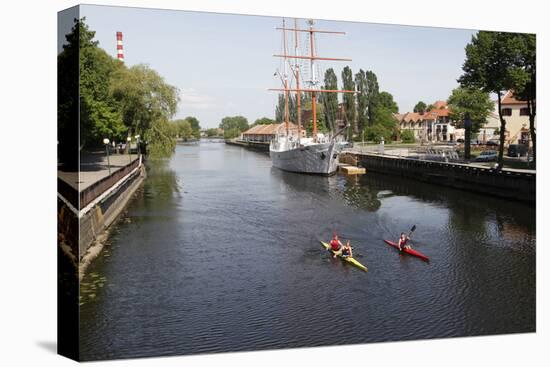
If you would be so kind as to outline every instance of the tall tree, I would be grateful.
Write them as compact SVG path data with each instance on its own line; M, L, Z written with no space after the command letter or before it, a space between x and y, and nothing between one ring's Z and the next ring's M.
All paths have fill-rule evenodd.
M358 130L362 132L367 125L368 121L368 106L367 85L366 74L364 70L360 69L360 70L355 76L355 82L358 94L356 95L357 103L357 120Z
M536 112L536 34L516 34L519 40L519 46L520 48L519 57L516 62L518 67L513 70L514 86L514 92L517 99L527 102L527 106L529 117L529 121L530 135L533 146L533 162L536 162L536 130L535 126Z
M60 81L60 124L64 125L75 124L79 120L79 138L80 148L87 146L90 147L101 146L103 138L118 138L126 130L116 104L112 99L109 92L109 81L114 73L123 66L98 46L98 41L94 40L95 32L91 30L85 22L85 17L79 20L77 18L71 32L66 37L68 44L64 45L64 51L58 56ZM67 102L79 104L79 119L64 122L64 110ZM67 96L65 85L72 85L65 79L68 75L75 77L75 81L78 85L78 103L74 96ZM70 60L78 62L78 75L72 75L69 71L76 71L75 67L71 68L66 63ZM64 72L68 72L64 77ZM74 58L75 54L79 57Z
M356 121L356 113L355 98L354 94L348 93L343 93L343 103L345 115L346 125L349 127L348 134L349 135L348 140L351 141L354 135L358 134L358 127ZM342 70L342 74L343 90L355 90L355 83L353 79L353 74L351 68L347 66Z
M494 107L494 104L490 97L489 93L482 90L473 88L460 87L453 90L447 101L449 109L450 118L456 122L456 127L463 129L466 113L469 113L472 124L472 134L478 133L480 129L487 121L487 119Z
M425 102L421 101L420 101L414 106L413 111L416 113L418 113L422 115L427 110L427 106Z
M226 130L236 129L240 132L244 131L248 129L248 121L245 117L241 116L228 116L223 118L219 125L220 128Z
M376 111L379 102L378 97L379 99L379 87L376 74L371 71L367 71L366 74L367 93L368 109L368 117L369 125L373 125L374 123Z
M338 98L336 93L321 93L322 104L324 108L324 116L325 124L326 128L333 132L337 130L336 121L338 109ZM337 78L334 69L330 68L326 70L324 78L324 89L331 90L337 89Z
M388 92L383 91L379 93L379 106L388 110L392 112L393 113L398 113L398 106L396 102L394 100L392 95Z
M88 30L81 25L82 20L74 19L74 24L70 32L65 36L67 43L63 45L63 50L58 56L57 62L58 102L58 122L57 126L58 144L58 160L69 170L78 170L79 142L79 123L78 119L79 109L79 70L80 62L79 57L80 51L79 36L81 30L86 31Z
M111 92L113 97L117 102L118 107L122 114L124 123L129 130L131 135L136 134L143 136L149 136L148 143L148 149L155 158L168 157L174 150L169 148L174 144L174 132L169 130L174 126L167 121L175 114L179 100L178 89L166 83L163 78L157 72L145 65L140 64L131 67L117 70L113 75L111 83Z
M459 87L453 90L451 96L447 99L450 113L450 118L456 122L456 127L465 129L465 159L470 159L470 145L472 134L477 134L482 126L486 123L487 119L495 104L491 101L489 93L483 91L479 89Z
M256 119L252 126L260 125L264 125L273 124L275 121L271 119L266 117L261 117L263 118Z
M275 120L278 122L283 122L284 120L284 102L285 104L284 94L280 93L278 95L277 103L275 109Z
M502 169L506 127L506 121L503 116L502 111L502 102L503 92L510 89L514 86L514 80L513 75L516 68L515 64L520 46L515 35L511 33L480 31L473 36L471 42L465 47L466 55L466 59L463 65L463 74L458 80L462 86L467 87L478 88L488 93L495 93L497 97L499 119L501 123L500 129L500 141L498 159L498 169Z
M200 139L200 131L201 129L199 120L195 117L191 116L189 116L184 119L189 123L189 124L192 130L192 136L196 139Z

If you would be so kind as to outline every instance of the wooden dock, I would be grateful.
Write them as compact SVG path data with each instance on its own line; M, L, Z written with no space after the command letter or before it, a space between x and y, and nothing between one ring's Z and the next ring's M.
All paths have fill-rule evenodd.
M338 171L347 175L361 175L366 173L366 169L362 167L359 167L347 164L339 164L338 167Z

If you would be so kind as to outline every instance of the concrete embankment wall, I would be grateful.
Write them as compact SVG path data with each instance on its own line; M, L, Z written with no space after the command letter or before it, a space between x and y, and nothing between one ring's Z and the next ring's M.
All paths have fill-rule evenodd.
M225 143L229 145L235 145L243 147L252 150L265 153L269 153L269 142L256 142L237 140L226 140Z
M141 185L145 177L145 170L143 164L122 183L99 202L93 205L91 209L80 218L80 228L79 249L80 261L83 258L94 241L101 237L104 232L119 216L126 207L135 192Z
M531 202L535 202L536 194L536 174L504 169L499 171L491 168L476 167L464 164L450 163L431 161L425 161L373 154L349 152L345 155L350 155L357 159L358 163L369 171L400 176L422 181L486 194L511 199Z
M108 227L114 223L127 206L137 190L142 184L146 175L145 167L140 160L137 160L110 175L105 177L83 191L79 192L62 180L58 178L58 242L60 254L72 265L81 279L89 263L100 253L108 231ZM79 208L79 203L86 203L86 205Z

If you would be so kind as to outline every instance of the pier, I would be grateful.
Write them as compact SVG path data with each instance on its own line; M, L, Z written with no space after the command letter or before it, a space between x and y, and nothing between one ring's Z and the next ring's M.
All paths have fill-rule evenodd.
M505 168L500 170L480 165L448 162L421 160L389 155L364 152L348 151L342 155L344 159L354 158L358 165L365 168L369 171L400 176L422 181L509 199L531 202L535 202L536 190L536 172L532 170L522 170Z

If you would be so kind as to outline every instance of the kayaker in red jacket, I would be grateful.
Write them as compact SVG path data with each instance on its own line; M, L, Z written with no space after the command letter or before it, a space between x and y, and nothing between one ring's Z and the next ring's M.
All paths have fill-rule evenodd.
M337 234L335 234L334 233L333 238L330 243L331 249L333 252L333 257L335 257L341 253L343 245L342 244L339 240Z
M401 233L398 243L399 250L401 251L406 248L409 249L412 247L406 243L409 241L410 239L405 233Z

